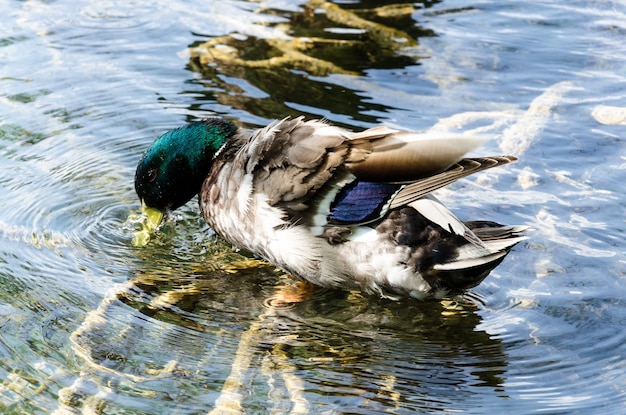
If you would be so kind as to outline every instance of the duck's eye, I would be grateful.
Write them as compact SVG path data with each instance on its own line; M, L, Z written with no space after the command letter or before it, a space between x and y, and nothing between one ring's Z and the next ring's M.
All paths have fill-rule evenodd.
M147 178L148 182L153 182L156 180L158 172L158 169L154 168L149 170L148 169Z

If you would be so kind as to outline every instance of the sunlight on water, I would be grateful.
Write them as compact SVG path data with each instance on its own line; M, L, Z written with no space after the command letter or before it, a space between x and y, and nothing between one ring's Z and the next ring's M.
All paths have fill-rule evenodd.
M623 182L626 178L624 143L626 10L620 3L579 2L575 4L481 2L470 6L456 1L416 3L248 1L144 3L60 1L54 2L10 2L0 5L0 86L0 404L1 413L218 413L222 410L250 413L620 413L626 400L626 315ZM196 199L169 217L146 246L133 246L132 238L142 225L127 219L142 209L132 186L136 163L151 141L166 130L204 116L221 115L243 126L261 126L273 119L300 114L323 118L355 130L381 123L402 129L481 133L495 136L479 154L511 153L521 157L517 165L481 174L437 193L463 219L485 219L531 226L530 234L483 283L466 296L441 302L385 301L358 293L318 289L301 302L286 305L272 300L293 294L295 283L277 269L229 246L212 232L199 216Z

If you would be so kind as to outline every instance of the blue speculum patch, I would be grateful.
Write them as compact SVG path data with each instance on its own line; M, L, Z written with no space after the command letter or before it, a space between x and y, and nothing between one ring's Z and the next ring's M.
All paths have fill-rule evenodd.
M364 181L354 181L342 189L338 194L331 206L331 212L329 216L329 222L335 224L349 224L366 222L374 220L379 217L381 212L388 203L390 198L399 190L402 185Z

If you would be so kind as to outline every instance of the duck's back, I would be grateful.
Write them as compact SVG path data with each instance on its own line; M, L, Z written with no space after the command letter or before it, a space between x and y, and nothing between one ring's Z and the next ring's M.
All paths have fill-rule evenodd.
M522 228L505 227L489 222L463 224L429 193L471 173L514 161L512 157L462 159L464 154L482 142L482 138L456 136L431 138L381 127L355 133L317 121L305 121L298 119L277 121L263 129L249 133L239 132L217 156L200 194L200 204L203 215L213 229L233 244L256 253L294 275L319 285L361 289L382 294L408 294L418 298L464 289L478 284L504 257L510 248L521 239Z

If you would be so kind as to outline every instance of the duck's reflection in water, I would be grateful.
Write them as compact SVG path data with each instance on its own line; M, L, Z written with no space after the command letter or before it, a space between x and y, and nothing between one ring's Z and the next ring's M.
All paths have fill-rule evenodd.
M472 395L477 387L487 387L501 396L507 361L501 342L478 328L481 321L476 303L467 297L437 302L418 302L410 299L394 302L352 292L318 289L304 293L296 282L265 263L231 253L213 262L212 270L198 266L197 272L184 275L174 271L140 275L112 292L72 335L74 350L85 361L81 373L72 386L60 391L60 401L63 407L115 407L118 400L131 407L134 397L150 395L159 400L170 410L186 411L244 412L259 409L279 413L303 413L321 405L332 411L359 408L370 410L436 408L445 409L447 404Z

